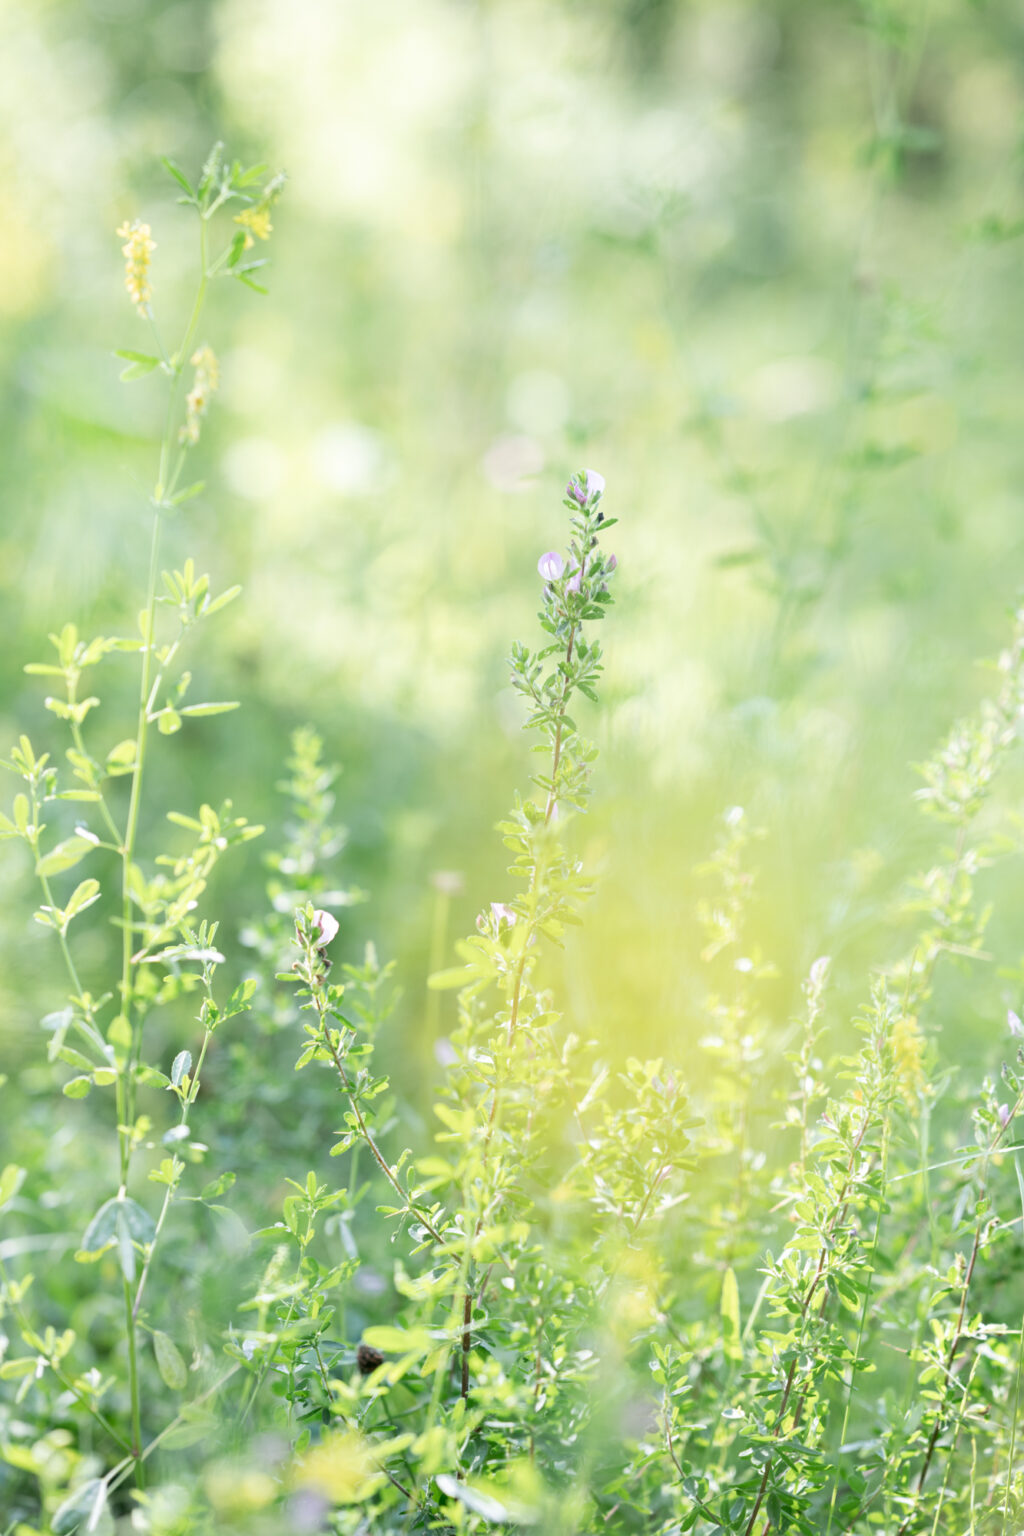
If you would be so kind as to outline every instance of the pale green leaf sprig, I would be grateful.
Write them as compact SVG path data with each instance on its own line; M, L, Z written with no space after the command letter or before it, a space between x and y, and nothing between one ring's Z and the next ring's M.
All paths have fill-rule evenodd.
M977 715L956 725L939 751L918 769L926 784L916 795L928 812L945 821L962 824L976 815L989 792L994 777L1019 731L1019 718L1024 705L1024 603L1015 610L1011 642L993 664L1001 682L997 693L983 704Z
M445 1218L438 1205L425 1199L425 1192L405 1171L412 1153L406 1149L393 1164L386 1159L374 1133L374 1101L388 1090L388 1078L372 1071L373 1039L353 1024L343 1006L347 988L360 980L359 972L349 967L345 983L329 983L332 962L327 949L338 933L338 920L308 903L296 913L294 943L299 955L290 973L281 973L277 979L297 982L304 1009L313 1016L303 1025L308 1040L296 1063L296 1071L315 1061L327 1064L336 1071L349 1108L331 1155L340 1155L358 1144L366 1146L400 1204L381 1207L383 1213L411 1226L416 1243L446 1243L441 1231Z
M365 892L351 886L341 886L331 876L331 865L347 845L348 831L333 819L336 800L334 785L340 770L325 763L323 738L307 725L292 732L286 777L276 787L287 798L283 842L265 854L267 913L245 924L240 934L241 943L252 950L268 973L278 973L291 963L295 933L295 910L306 904L333 913L365 900ZM377 965L375 959L364 979L373 993L372 1000L360 995L360 988L349 995L354 1007L361 1008L360 1022L369 1030L381 1022L395 1002L394 988L386 1009L382 1003L395 967ZM261 995L260 1018L276 1028L294 1023L298 1015L293 987L273 990L266 988Z

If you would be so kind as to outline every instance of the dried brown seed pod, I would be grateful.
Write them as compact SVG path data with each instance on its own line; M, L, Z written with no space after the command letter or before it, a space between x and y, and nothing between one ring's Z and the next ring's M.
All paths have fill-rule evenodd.
M364 1375L370 1374L384 1363L384 1355L377 1349L362 1342L357 1348L356 1360L359 1371Z

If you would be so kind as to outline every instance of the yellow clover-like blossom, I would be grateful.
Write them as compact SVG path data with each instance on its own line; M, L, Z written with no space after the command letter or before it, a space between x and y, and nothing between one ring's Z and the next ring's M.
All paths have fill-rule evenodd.
M269 204L263 203L244 210L235 217L235 222L241 225L245 233L245 249L251 248L254 243L254 236L265 241L269 239L273 227L271 221Z
M219 386L219 363L213 351L209 346L205 345L195 351L190 360L196 371L192 387L186 398L186 421L179 431L179 441L192 446L199 441L201 419L206 413L211 395Z
M125 285L130 298L140 314L146 315L151 295L151 287L149 281L149 269L151 256L157 245L152 239L150 226L138 220L122 223L116 232L119 238L125 241L122 251L126 259L125 272Z

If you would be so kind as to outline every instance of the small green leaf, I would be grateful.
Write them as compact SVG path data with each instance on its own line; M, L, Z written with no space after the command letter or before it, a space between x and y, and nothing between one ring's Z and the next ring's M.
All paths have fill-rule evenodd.
M240 708L238 701L233 702L226 702L206 703L183 706L180 711L181 715L198 717L219 714Z
M735 1273L730 1266L724 1273L720 1307L722 1323L723 1351L727 1359L735 1363L741 1361L743 1354L741 1340L739 1294Z
M510 1518L510 1510L505 1504L479 1487L473 1487L446 1473L439 1473L435 1479L438 1486L444 1494L459 1501L468 1509L490 1523L498 1523L507 1522Z
M427 984L431 990L450 990L466 986L476 978L474 968L466 966L447 969L433 973L429 976Z
M100 893L100 886L97 880L90 878L81 882L73 892L65 908L65 919L69 920L97 900Z
M204 1201L217 1199L233 1186L236 1180L235 1172L227 1171L210 1182L201 1190L199 1198Z
M201 832L203 829L203 824L198 820L181 813L172 811L167 813L167 819L173 823L189 830Z
M73 1099L85 1098L91 1090L92 1085L90 1077L84 1076L78 1076L66 1083L62 1090L64 1095Z
M89 1224L82 1238L81 1251L87 1254L95 1254L106 1248L114 1238L118 1201L114 1197L103 1203Z
M163 735L175 734L181 727L182 721L179 713L169 706L157 715L158 730Z
M100 1479L90 1479L62 1502L52 1517L51 1525L54 1536L113 1536L114 1524L108 1507L106 1483Z
M201 494L205 487L205 481L197 481L174 495L167 504L171 506L176 507Z
M137 744L135 738L128 738L116 744L108 753L106 759L106 770L109 775L114 776L131 772L134 766L137 750Z
M96 1063L79 1051L65 1045L56 1051L56 1058L65 1063L91 1073Z
M247 1010L249 1004L257 989L258 982L256 977L248 977L234 989L224 1011L223 1017L228 1018Z
M204 617L211 615L224 607L241 594L242 586L235 585L206 603L201 612Z
M130 1022L124 1014L119 1014L114 1017L107 1031L107 1039L112 1045L128 1050L133 1042L133 1037Z
M191 1072L192 1062L191 1053L186 1049L177 1054L173 1061L171 1075L171 1084L176 1087L180 1085L184 1077Z
M156 1330L153 1334L153 1345L158 1371L165 1385L173 1391L182 1391L187 1384L188 1373L184 1359L174 1343L166 1333Z
M80 831L58 844L37 863L36 872L40 877L48 877L61 873L74 867L96 846L99 840L92 834L84 833Z
M0 1365L0 1380L12 1380L22 1378L34 1374L38 1367L38 1356L31 1356L9 1360Z
M0 1173L0 1210L17 1194L26 1175L26 1170L14 1164L7 1164Z
M121 372L119 377L121 381L130 382L146 376L160 366L160 358L141 354L134 354L122 352L115 355L125 358L133 358Z
M186 177L177 165L167 157L161 157L161 163L169 174L185 192L190 199L194 200L195 195Z
M385 1353L413 1355L424 1355L431 1349L433 1342L429 1331L423 1328L405 1329L389 1325L380 1325L367 1328L363 1334L363 1341L371 1347Z
M136 1070L136 1080L141 1086L157 1088L165 1088L169 1085L170 1079L157 1069L147 1065L141 1065Z

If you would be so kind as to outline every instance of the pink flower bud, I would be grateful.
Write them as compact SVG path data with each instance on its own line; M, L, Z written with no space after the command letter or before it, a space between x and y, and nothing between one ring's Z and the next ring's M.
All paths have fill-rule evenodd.
M314 912L314 923L319 931L319 948L332 942L339 930L339 924L332 914L319 909Z
M494 920L499 926L503 921L511 925L515 923L516 919L516 914L510 907L502 903L493 902L490 904L492 916Z
M1024 1037L1024 1026L1018 1014L1012 1010L1008 1010L1007 1019L1010 1035L1016 1037Z
M998 1106L997 1113L1001 1126L1005 1129L1010 1122L1011 1116L1008 1104L1002 1104Z
M581 571L577 568L572 573L566 585L566 591L576 594L580 593L582 576Z
M612 553L605 562L605 571L609 573L613 572L617 567L618 563L616 554Z
M567 496L583 508L593 502L605 491L605 479L599 472L589 469L584 469L571 479L566 488Z
M562 576L564 569L564 562L562 558L557 552L549 551L542 555L538 563L538 571L542 578L547 582L558 580Z

